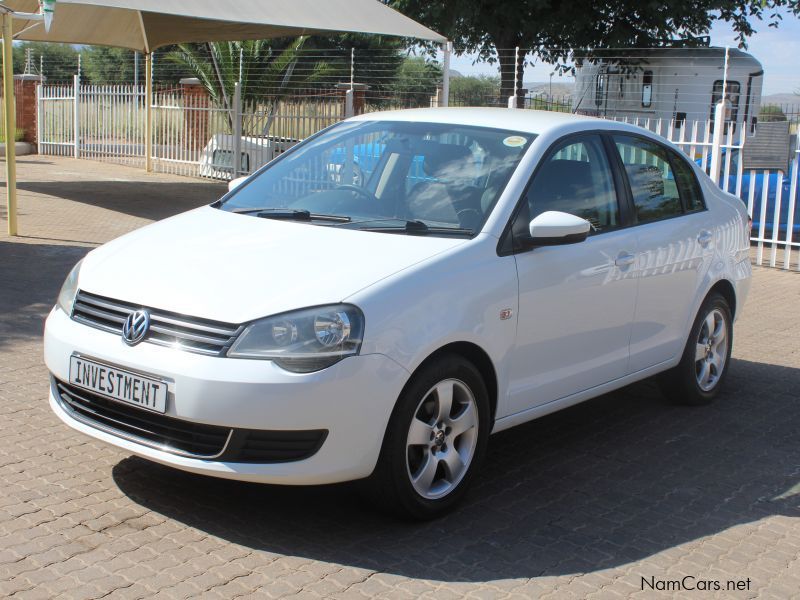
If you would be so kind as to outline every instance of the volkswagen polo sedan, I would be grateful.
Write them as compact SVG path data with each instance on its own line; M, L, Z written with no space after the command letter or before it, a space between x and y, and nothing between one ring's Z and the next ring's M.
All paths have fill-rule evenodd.
M512 109L427 109L360 115L312 136L246 179L232 182L229 193L217 202L140 229L90 252L69 274L45 326L45 360L51 374L50 405L67 425L130 453L183 470L225 478L279 484L316 484L360 480L380 505L416 518L430 518L453 507L479 470L491 434L657 374L667 395L679 403L704 404L718 396L730 361L734 322L749 289L748 217L740 200L719 190L699 168L665 140L634 126L571 115Z

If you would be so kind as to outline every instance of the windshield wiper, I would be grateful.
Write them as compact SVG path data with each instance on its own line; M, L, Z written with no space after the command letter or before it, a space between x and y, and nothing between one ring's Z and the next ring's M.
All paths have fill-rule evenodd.
M268 208L258 208L236 209L232 212L240 214L254 214L258 217L279 220L311 221L315 220L342 223L346 223L351 221L350 217L339 215L333 215L312 213L307 210L301 209L281 208L272 207Z
M372 222L383 221L400 221L405 224L397 226L388 225L386 226L366 227L358 227L363 231L393 233L400 233L420 235L431 234L443 234L471 235L475 233L472 229L456 227L431 226L420 220L386 219L377 219Z

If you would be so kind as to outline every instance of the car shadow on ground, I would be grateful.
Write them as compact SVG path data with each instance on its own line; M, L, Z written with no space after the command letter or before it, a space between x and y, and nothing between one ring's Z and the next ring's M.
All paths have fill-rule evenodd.
M61 286L70 269L91 250L91 246L11 242L0 241L0 320L0 350L10 346L17 341L42 337L43 321L55 303Z
M224 195L227 190L226 183L194 181L189 179L185 182L173 182L143 180L56 181L46 182L20 181L17 186L21 191L52 196L71 201L100 207L117 212L146 219L159 220L215 201Z
M155 512L205 532L251 548L417 578L465 582L589 572L621 565L735 526L777 514L800 517L800 464L798 460L800 409L800 370L734 359L725 390L716 404L699 408L674 407L665 403L653 382L642 382L492 437L488 457L466 502L453 514L429 523L407 523L388 517L361 501L351 485L293 488L233 482L184 473L134 457L124 459L112 469L115 482L130 499Z

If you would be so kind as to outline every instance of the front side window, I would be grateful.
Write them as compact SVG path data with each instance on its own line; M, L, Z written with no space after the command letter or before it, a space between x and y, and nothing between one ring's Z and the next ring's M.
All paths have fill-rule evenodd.
M403 232L469 235L479 231L535 135L487 128L435 123L372 121L340 123L302 144L270 165L229 196L220 206L221 210L256 214L261 217L288 218L296 217L316 225Z
M616 147L624 166L631 189L637 222L641 224L669 218L683 213L680 196L675 177L666 149L659 145L642 138L615 134L614 139Z
M614 229L620 225L619 205L611 171L600 137L595 134L571 138L555 147L538 169L526 192L521 208L514 222L513 229L515 239L524 239L528 234L530 220L547 211L561 211L583 218L591 223L594 234Z

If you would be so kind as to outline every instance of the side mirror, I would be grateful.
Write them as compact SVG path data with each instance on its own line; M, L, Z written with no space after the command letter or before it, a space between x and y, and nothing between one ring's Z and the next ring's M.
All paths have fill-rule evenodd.
M240 177L230 181L228 184L228 191L231 192L243 184L249 177Z
M529 243L532 247L570 244L582 242L586 239L591 229L591 224L586 220L571 214L558 211L546 211L533 219L529 225L530 238Z

